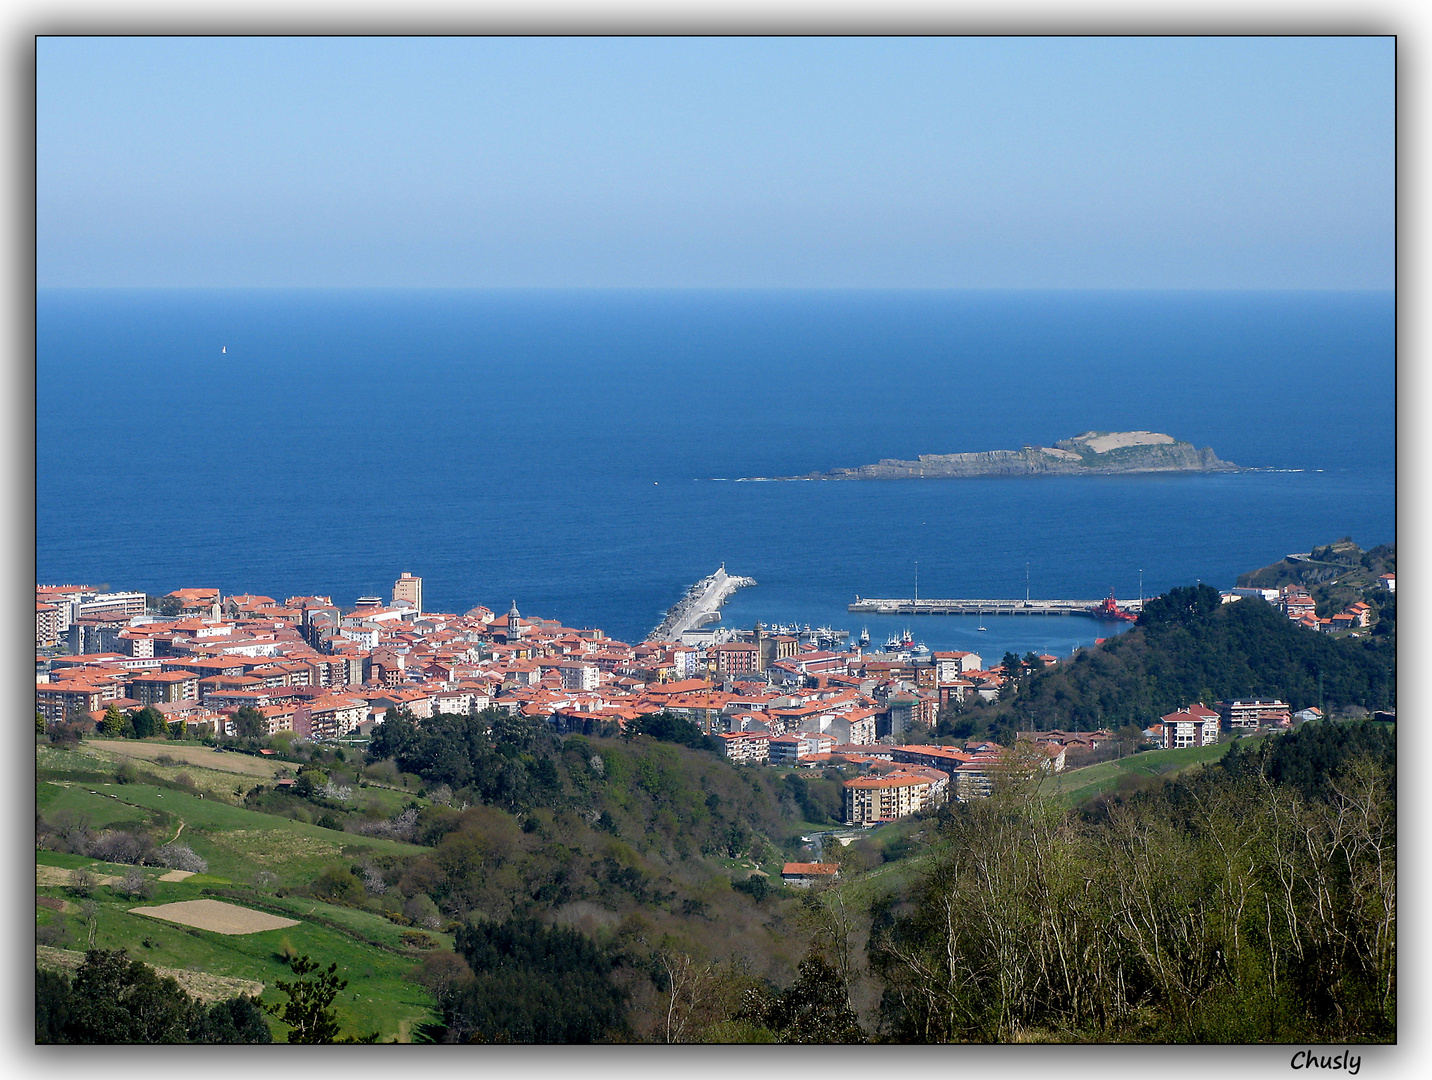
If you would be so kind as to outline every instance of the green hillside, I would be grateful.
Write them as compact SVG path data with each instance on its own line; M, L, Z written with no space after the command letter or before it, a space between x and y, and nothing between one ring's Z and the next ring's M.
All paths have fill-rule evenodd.
M94 757L45 746L41 754L46 778L37 783L36 799L45 841L78 848L81 835L103 835L105 831L152 836L156 846L177 840L209 864L207 870L180 881L161 881L165 866L136 867L61 850L37 851L37 931L42 942L77 951L93 947L123 949L147 964L265 983L264 1001L281 1002L284 996L271 989L275 980L289 976L284 956L305 953L339 965L351 983L335 1007L346 1032L378 1031L383 1038L404 1040L432 1016L432 995L404 977L430 949L451 948L450 935L424 930L426 948L414 947L413 929L398 925L380 913L330 903L303 893L332 865L378 860L404 860L425 850L417 845L339 832L150 783L93 779ZM133 909L208 897L299 920L297 926L245 934L223 934L133 914ZM75 888L70 872L83 867L98 881L88 888ZM143 897L125 890L123 878L137 869L143 880ZM276 1039L283 1039L283 1025L271 1020ZM83 778L65 780L66 764Z
M1050 793L1066 806L1077 806L1098 795L1135 789L1148 779L1174 775L1182 771L1220 759L1229 748L1225 742L1207 746L1148 751L1093 765L1062 771L1053 779ZM1254 743L1263 736L1253 736L1242 741Z

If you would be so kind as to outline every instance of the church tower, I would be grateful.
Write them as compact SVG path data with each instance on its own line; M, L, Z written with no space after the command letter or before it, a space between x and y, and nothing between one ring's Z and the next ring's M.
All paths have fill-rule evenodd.
M520 635L520 616L514 599L511 607L507 615L507 636L509 644L517 639Z

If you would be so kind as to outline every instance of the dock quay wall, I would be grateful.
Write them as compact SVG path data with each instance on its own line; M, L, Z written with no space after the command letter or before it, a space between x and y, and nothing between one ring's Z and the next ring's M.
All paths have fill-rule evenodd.
M1103 600L1073 600L1067 599L1026 601L1002 599L882 599L857 597L856 602L848 605L848 611L854 613L905 615L1079 615L1092 616ZM1137 603L1129 603L1128 608L1135 611L1138 607Z

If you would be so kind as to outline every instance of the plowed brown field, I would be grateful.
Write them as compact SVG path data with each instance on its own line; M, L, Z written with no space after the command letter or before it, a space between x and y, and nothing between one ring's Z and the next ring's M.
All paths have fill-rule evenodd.
M200 899L154 906L130 908L130 913L147 916L228 935L246 934L297 925L298 921L211 899Z

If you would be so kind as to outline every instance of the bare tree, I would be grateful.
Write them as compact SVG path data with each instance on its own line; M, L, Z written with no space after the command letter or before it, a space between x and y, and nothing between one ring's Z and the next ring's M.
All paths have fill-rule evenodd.
M91 844L88 854L92 857L105 861L137 865L145 861L153 849L153 841L148 835L120 830L107 830Z
M77 895L84 897L88 897L96 885L95 875L87 867L81 866L73 869L69 876L69 889Z

